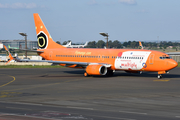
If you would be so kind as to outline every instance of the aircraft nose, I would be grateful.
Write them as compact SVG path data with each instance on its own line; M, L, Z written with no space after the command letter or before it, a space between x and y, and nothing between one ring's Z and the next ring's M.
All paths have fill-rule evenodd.
M174 60L172 60L168 62L169 68L170 66L170 69L174 68L178 66L178 63Z

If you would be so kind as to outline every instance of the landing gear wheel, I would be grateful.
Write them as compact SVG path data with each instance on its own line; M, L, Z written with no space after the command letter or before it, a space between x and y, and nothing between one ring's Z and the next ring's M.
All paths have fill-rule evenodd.
M85 77L88 77L88 75L86 71L84 74Z
M162 75L158 75L158 79L161 79L162 77Z
M106 76L113 76L114 73L113 70L108 70L106 74Z

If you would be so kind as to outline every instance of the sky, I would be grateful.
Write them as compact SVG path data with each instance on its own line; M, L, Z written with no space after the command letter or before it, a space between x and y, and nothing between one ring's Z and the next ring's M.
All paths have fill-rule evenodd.
M45 25L52 37L54 41L59 41L61 42L70 40L74 43L84 43L87 41L95 41L102 40L106 41L104 37L99 34L100 32L104 32L109 34L109 40L119 40L120 42L131 41L139 41L139 40L144 42L149 41L180 41L180 0L0 0L0 40L10 40L25 39L17 33L22 32L28 34L28 40L37 40L35 28L34 23L33 13L39 13L39 14Z

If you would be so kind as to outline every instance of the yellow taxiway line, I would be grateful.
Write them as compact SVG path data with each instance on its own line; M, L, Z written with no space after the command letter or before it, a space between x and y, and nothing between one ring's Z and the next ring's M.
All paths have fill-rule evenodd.
M13 76L7 75L13 78L13 80L7 83L0 86L1 87L3 87L15 81L17 79Z
M171 80L154 80L152 81L159 82L167 82Z

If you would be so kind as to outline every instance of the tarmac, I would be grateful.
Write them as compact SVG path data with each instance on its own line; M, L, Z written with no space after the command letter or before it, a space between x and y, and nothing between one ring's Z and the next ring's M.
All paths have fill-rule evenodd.
M14 69L6 68L7 69L0 68L0 119L4 120L52 120L125 120L180 120L180 68L172 69L169 74L164 74L162 79L157 79L157 73L145 72L141 74L132 74L121 71L116 72L113 77L95 76L85 77L83 76L84 70L80 69L66 68L12 68Z

